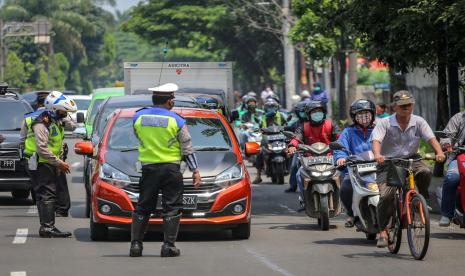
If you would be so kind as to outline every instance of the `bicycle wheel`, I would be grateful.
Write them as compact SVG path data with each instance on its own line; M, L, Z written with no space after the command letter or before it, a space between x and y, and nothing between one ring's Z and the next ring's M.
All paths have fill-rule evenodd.
M392 217L391 224L388 235L389 235L388 242L388 246L389 252L393 254L397 254L399 252L401 244L402 238L402 227L401 216L399 206L399 198L397 194L396 193L395 200L395 207L396 205L395 215Z
M410 208L410 216L411 222L408 226L407 231L408 242L411 253L413 257L417 260L422 260L425 256L427 252L429 243L430 231L430 220L429 213L426 201L420 194L416 194L412 196L410 204L411 205L406 208Z

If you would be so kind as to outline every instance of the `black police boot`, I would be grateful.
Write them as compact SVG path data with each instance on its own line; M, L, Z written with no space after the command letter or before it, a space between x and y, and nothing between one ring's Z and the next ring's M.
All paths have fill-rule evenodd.
M40 218L41 226L39 230L39 236L43 238L64 238L73 235L69 232L62 232L55 227L55 207L54 202L39 202L38 207Z
M180 255L180 250L175 247L175 242L177 238L179 226L180 222L181 214L175 215L177 216L164 217L163 222L164 242L161 249L161 257L176 257Z
M138 257L142 256L143 247L143 243L144 233L146 229L149 220L149 216L147 215L139 215L135 213L134 212L132 216L131 233L131 239L130 256L133 257Z

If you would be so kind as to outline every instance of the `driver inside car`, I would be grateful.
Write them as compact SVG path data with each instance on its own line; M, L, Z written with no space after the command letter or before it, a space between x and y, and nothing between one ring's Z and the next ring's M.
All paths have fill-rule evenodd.
M310 145L319 142L329 145L331 141L336 139L335 129L331 120L326 118L326 109L324 104L319 101L309 101L305 107L305 111L309 120L299 125L296 130L296 135L291 141L288 147L288 151L290 155L293 155L297 150L298 145L302 143L306 145ZM299 199L302 207L300 211L304 210L303 184L301 177L301 169L299 169L297 173L297 183L300 194Z

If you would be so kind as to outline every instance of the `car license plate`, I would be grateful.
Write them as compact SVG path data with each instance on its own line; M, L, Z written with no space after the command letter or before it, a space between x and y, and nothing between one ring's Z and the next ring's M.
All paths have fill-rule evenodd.
M319 157L313 157L308 159L308 163L309 165L316 164L333 164L333 157L331 156L321 156Z
M377 163L369 163L365 164L358 164L357 167L357 171L360 173L376 172L377 170Z
M195 195L184 195L183 198L183 209L186 210L190 210L197 209L197 196ZM158 200L157 207L156 209L158 210L162 210L162 205L161 200ZM161 199L161 195L159 195L159 199Z
M13 171L15 170L15 160L0 160L0 170L4 170Z

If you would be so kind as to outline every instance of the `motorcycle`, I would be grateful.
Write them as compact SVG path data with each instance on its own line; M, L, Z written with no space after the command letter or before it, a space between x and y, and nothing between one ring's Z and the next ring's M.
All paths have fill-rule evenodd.
M302 196L305 203L305 210L307 215L312 218L317 218L319 227L325 231L329 230L329 219L339 215L341 209L339 195L339 188L340 184L339 173L333 163L333 159L331 155L329 146L323 143L318 142L311 145L298 144L297 153L299 156L299 161L301 165L301 175L303 187Z
M287 145L287 137L283 133L283 127L277 126L270 126L261 130L262 136L261 150L264 154L265 168L265 172L268 177L271 177L273 184L284 184L284 178L289 172L288 164Z
M457 189L456 198L456 203L455 207L454 216L452 222L461 227L459 228L465 228L465 166L464 161L465 163L465 147L454 147L454 150L457 154L457 158L456 156L460 177L460 181L459 185Z
M240 130L241 140L241 148L243 151L245 146L244 146L246 142L255 142L260 145L262 140L262 134L260 131L258 124L256 124L248 122L249 123L243 123L244 127L244 128ZM252 155L245 158L254 164L255 164L256 160L256 155Z
M354 217L354 222L357 232L364 232L368 240L375 240L378 232L379 232L377 220L377 215L376 211L379 200L379 189L376 183L376 178L377 164L374 160L373 152L369 151L363 152L357 155L354 155L340 144L336 142L330 144L330 150L341 150L346 151L349 155L346 160L345 166L347 167L351 183L353 189L352 206Z

